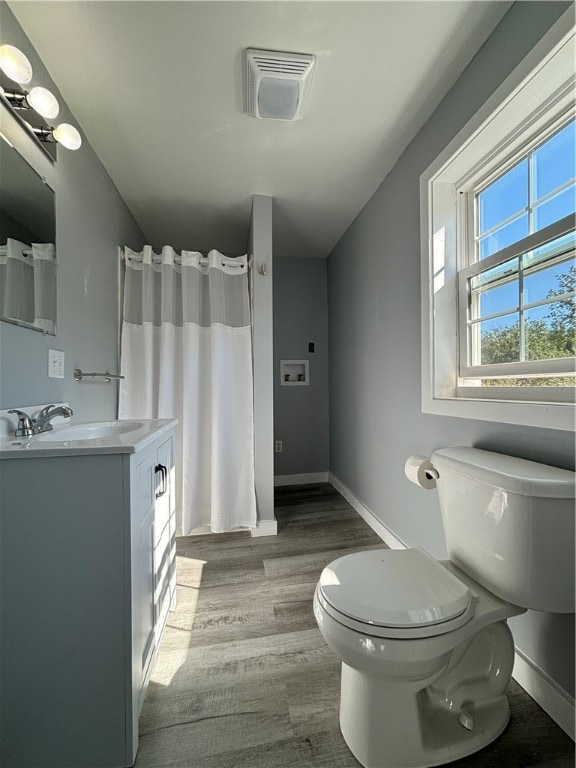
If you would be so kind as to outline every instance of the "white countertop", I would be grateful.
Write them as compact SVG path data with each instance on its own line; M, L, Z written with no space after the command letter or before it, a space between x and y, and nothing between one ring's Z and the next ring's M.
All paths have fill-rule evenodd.
M68 427L76 425L80 426L81 422L68 422L55 426L52 431L29 437L7 437L0 439L0 459L29 458L120 453L134 453L141 450L157 438L167 433L177 425L178 421L174 419L144 420L132 420L139 423L138 428L112 436L80 440L58 439L58 432L66 433ZM113 422L86 422L86 427L110 424Z

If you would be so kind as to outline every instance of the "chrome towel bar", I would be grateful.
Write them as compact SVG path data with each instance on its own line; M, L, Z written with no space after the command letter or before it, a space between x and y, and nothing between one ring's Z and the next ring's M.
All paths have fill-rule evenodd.
M76 381L80 381L84 378L104 378L106 382L110 382L113 379L124 379L125 377L119 374L103 373L89 372L84 372L80 369L75 369L74 374L74 378Z

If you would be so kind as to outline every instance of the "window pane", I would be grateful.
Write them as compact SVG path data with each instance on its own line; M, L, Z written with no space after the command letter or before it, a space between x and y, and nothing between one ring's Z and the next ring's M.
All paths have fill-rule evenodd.
M576 185L572 185L560 193L541 204L534 209L533 224L534 231L537 231L575 212L576 210Z
M519 266L518 268L519 258L515 257L493 267L485 270L470 278L469 279L471 291L473 292L490 287L495 287L497 283L501 283L507 279L509 280L518 275Z
M480 240L479 257L483 259L521 239L529 234L529 224L528 215L524 214L510 223L486 236Z
M538 268L525 268L523 288L524 288L523 299L524 304L528 304L546 299L553 295L557 295L575 289L574 266L574 257L561 262Z
M567 216L576 211L576 185L574 184L556 195L555 195L534 208L533 228L535 232Z
M576 245L576 232L573 231L547 243L527 253L523 257L523 264L525 271L529 267L569 253L575 249Z
M561 358L574 356L575 352L574 313L574 300L566 300L553 303L532 309L525 312L525 354L527 360L539 360Z
M471 327L472 351L473 365L482 364L492 364L510 362L515 362L519 360L519 325L518 312L502 317L478 323Z
M576 176L576 164L575 155L576 133L575 127L576 123L572 121L534 152L533 168L534 180L534 198L538 199L547 194Z
M482 289L476 293L477 300L472 302L472 305L475 309L474 314L474 318L478 318L508 310L513 310L518 309L519 289L519 283L517 279L505 283L490 289Z
M528 204L528 160L524 159L479 194L478 199L479 221L479 231L480 235L496 226L500 223L526 208Z

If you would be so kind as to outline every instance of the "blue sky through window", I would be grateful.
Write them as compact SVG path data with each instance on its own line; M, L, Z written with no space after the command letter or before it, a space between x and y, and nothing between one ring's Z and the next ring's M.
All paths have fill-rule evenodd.
M576 212L576 121L572 121L491 184L477 196L477 206L479 249L479 258L483 259L524 237Z
M524 159L493 183L478 196L479 216L479 231L480 235L492 229L512 216L524 210L528 205L528 159Z
M529 234L529 219L528 214L523 214L517 218L483 238L480 240L480 259L485 258L513 243L525 237Z
M540 199L572 179L575 175L576 156L576 122L572 121L534 152L533 159L533 184L534 188L533 195L534 199Z
M534 231L538 231L560 219L572 214L576 211L576 185L572 185L550 199L541 204L534 209Z
M525 275L523 284L524 292L524 303L527 304L543 300L545 299L551 290L557 290L561 284L559 278L569 274L570 269L575 263L573 259L571 260L550 266L535 273Z
M572 121L477 195L477 220L479 243L479 258L483 259L530 234L576 212L576 122ZM483 285L482 291L478 292L477 318L506 311L506 316L482 322L482 333L512 324L519 317L515 313L519 303L517 261L513 259L505 265L480 273L478 286ZM569 273L575 262L573 258L545 266L548 246L543 246L525 257L522 305L545 300L550 292L561 288L560 277ZM550 304L530 310L530 319L545 319L550 311ZM507 279L502 277L508 264L510 275ZM536 261L543 261L536 269ZM555 242L564 242L566 236ZM496 280L490 275L494 271Z

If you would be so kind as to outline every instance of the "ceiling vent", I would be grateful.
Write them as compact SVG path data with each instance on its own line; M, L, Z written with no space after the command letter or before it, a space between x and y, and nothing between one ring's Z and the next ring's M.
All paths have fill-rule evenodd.
M290 53L256 49L246 49L247 63L247 113L257 118L292 121L302 119L307 103L315 60L313 55Z

